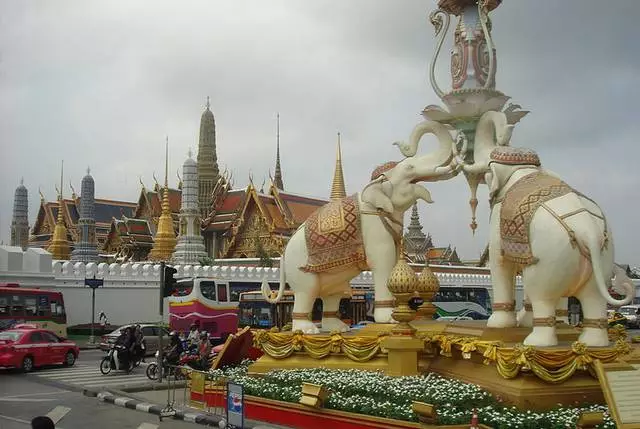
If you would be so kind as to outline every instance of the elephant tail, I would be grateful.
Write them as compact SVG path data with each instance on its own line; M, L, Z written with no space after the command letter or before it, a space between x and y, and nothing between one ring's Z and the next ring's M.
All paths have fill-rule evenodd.
M285 274L285 258L284 256L285 252L283 251L280 261L280 268L279 266L280 274L280 278L279 289L276 297L274 298L271 297L272 293L269 283L267 282L266 275L263 279L261 289L263 296L268 303L274 304L280 301L284 293L286 283Z
M589 250L592 268L599 292L608 303L613 306L619 306L629 304L632 300L635 294L634 288L630 281L623 283L625 290L625 298L619 300L612 297L609 292L606 279L603 272L602 264L600 240L591 234L586 243Z

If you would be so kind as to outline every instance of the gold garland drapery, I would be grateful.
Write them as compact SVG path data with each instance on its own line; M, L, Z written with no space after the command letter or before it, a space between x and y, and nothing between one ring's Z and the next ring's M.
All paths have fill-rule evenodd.
M530 372L548 383L560 383L570 379L577 370L592 372L592 364L597 359L607 364L630 352L630 345L622 338L618 339L613 347L588 349L584 343L574 342L569 350L540 349L520 344L507 347L500 341L483 341L476 338L442 334L421 333L417 336L424 341L426 351L434 346L439 347L441 355L451 357L454 348L462 352L464 358L470 358L469 354L473 352L482 354L485 365L495 364L498 373L505 379L513 379L523 372ZM321 359L330 355L342 353L352 360L358 362L365 362L372 359L377 355L386 352L380 345L388 333L381 333L377 336L346 337L339 333L333 333L329 335L306 335L299 331L291 333L280 333L264 331L254 331L254 346L262 350L271 357L282 360L295 352L305 352L314 359Z
M343 353L350 359L357 362L367 362L383 351L380 344L385 336L369 337L345 337L339 333L333 333L327 336L306 335L299 331L291 333L278 333L263 331L254 331L254 347L261 349L269 356L278 359L283 359L296 352L305 352L314 359L321 359L330 355Z

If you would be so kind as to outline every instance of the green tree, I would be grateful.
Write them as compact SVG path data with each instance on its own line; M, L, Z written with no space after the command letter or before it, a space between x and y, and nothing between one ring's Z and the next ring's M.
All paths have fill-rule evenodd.
M213 263L213 258L206 256L205 257L201 257L199 260L199 262L201 266L211 266Z

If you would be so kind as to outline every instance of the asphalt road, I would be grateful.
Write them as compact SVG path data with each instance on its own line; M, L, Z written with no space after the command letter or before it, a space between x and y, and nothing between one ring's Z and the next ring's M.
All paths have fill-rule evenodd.
M85 397L81 393L40 383L38 379L13 372L7 374L3 370L0 374L0 429L30 429L30 419L36 416L50 414L60 418L55 428L73 429L77 428L106 429L121 428L144 429L170 428L181 429L199 427L192 424L169 419L159 423L157 416L103 403L94 398Z

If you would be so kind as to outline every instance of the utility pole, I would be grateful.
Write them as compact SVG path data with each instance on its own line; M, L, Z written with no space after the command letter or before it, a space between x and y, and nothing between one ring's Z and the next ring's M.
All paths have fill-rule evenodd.
M85 285L88 286L92 289L92 294L91 317L91 332L89 340L89 344L95 344L94 328L95 320L95 292L96 288L103 286L105 280L101 279L96 279L95 275L94 273L93 279L89 279L85 278Z
M159 300L160 327L159 331L158 342L158 356L157 360L158 376L158 382L161 383L163 375L163 330L164 332L163 324L164 304L165 282L165 270L166 266L165 261L161 262L160 275Z

